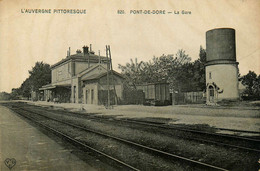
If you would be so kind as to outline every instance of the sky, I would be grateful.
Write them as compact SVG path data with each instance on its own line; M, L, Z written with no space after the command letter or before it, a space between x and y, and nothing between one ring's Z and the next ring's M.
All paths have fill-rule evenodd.
M161 1L151 0L78 0L71 1L63 0L0 0L0 91L11 92L11 88L18 88L29 75L28 70L31 70L37 61L42 61L51 65L66 57L68 48L71 47L71 54L74 54L77 49L81 49L85 45L92 44L92 48L96 53L100 50L101 55L105 56L105 46L110 44L113 63L113 68L118 71L118 64L125 64L136 57L140 61L149 61L155 56L174 54L180 49L184 49L187 54L194 60L198 59L200 44L206 49L206 40L205 35L207 31L216 28L234 28L236 31L236 48L237 60L239 63L239 70L242 75L247 74L249 70L253 71L260 75L259 59L260 53L260 0L165 0ZM75 14L53 13L53 9L75 9L86 10L86 14ZM51 9L51 13L21 13L27 9ZM151 13L155 10L165 10L165 14L145 14L143 13L149 9ZM142 14L133 14L133 10L142 10ZM191 14L181 14L182 10L191 12ZM124 14L118 14L118 10L124 10ZM179 11L180 14L174 14Z

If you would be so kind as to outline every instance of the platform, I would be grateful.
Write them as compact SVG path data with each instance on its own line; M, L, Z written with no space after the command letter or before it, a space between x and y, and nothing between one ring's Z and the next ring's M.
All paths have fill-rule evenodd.
M62 146L23 120L7 108L0 105L0 171L9 171L9 168L4 164L4 160L8 158L14 158L16 161L16 165L10 170L15 171L20 171L37 170L50 171L55 170L60 171L67 170L82 170L95 171L96 169L92 167L85 162L80 159Z

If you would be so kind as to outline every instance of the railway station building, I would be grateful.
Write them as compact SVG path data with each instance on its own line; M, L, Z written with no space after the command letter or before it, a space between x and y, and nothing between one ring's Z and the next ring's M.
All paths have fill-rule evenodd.
M107 68L109 60L103 56L97 55L90 49L86 46L83 47L83 52L77 49L76 54L70 55L70 51L65 58L51 66L51 84L45 85L39 89L43 95L43 101L50 101L66 103L78 103L93 104L97 105L106 103L108 86L111 93L110 93L112 98L116 97L118 101L122 100L123 86L124 79L122 75L113 70L108 72ZM109 78L109 84L107 84L107 78Z

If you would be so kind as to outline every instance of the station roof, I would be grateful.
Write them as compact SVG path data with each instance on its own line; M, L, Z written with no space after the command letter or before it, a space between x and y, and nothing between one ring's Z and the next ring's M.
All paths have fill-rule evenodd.
M94 54L90 53L84 55L83 53L78 53L68 56L64 59L63 59L60 61L56 63L51 66L51 69L64 63L70 60L74 60L79 61L88 62L88 58L90 61L91 62L98 63L99 61L99 56ZM104 62L105 61L107 61L107 58L103 56L100 56L100 60Z
M82 79L82 81L94 80L99 79L107 75L107 72L103 72L95 74L89 76L86 78ZM124 77L122 76L123 75L113 70L113 72L112 70L113 74L118 76L124 79ZM110 72L111 74L111 71Z
M47 84L49 85L45 85L38 89L41 90L47 90L54 89L58 87L66 87L64 88L69 87L72 85L65 84L61 85Z

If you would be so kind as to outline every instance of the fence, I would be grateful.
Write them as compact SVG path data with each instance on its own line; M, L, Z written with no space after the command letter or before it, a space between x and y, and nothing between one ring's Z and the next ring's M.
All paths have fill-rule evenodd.
M201 103L205 103L205 98L202 91L200 92L188 92L174 93L173 96L173 104L184 104Z

